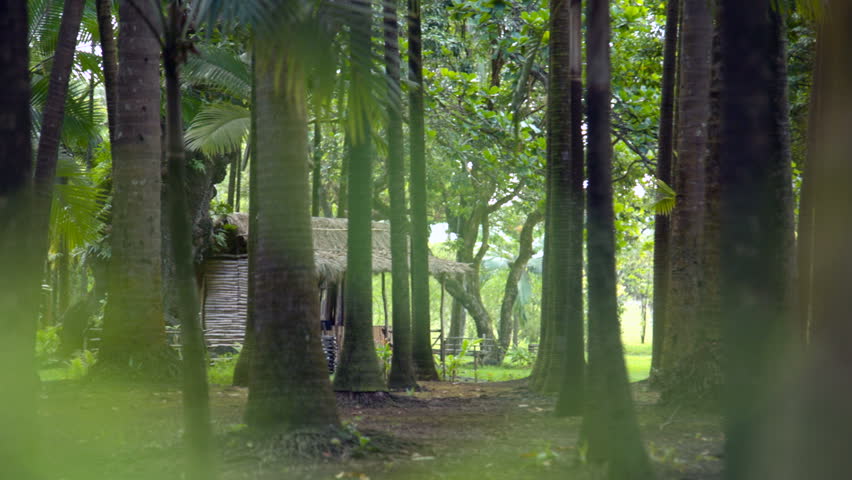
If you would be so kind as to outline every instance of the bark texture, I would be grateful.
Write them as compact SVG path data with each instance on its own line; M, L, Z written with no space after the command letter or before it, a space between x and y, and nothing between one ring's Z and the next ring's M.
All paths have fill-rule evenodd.
M722 72L722 122L720 175L722 190L720 237L722 257L720 274L725 378L726 443L725 447L726 479L802 477L754 475L753 468L757 450L762 442L760 425L768 419L768 407L784 397L768 392L776 373L792 371L787 356L790 340L787 318L790 314L790 280L793 274L791 261L794 251L788 239L793 232L791 183L788 158L778 155L779 124L773 104L778 72L775 54L779 38L774 30L770 0L759 0L746 3L722 0L720 4ZM831 478L811 471L805 475L811 478ZM798 466L803 453L799 449L794 455ZM773 463L784 457L774 457Z
M102 56L102 60L109 132L110 143L115 144L115 137L117 130L117 85L118 69L115 36L112 21L112 0L96 0L96 9Z
M58 158L65 104L85 1L81 0L65 0L63 8L63 13L58 35L42 117L42 122L36 158L35 181L36 202L35 210L37 224L42 233L38 234L39 249L46 258L47 253L49 222Z
M409 52L408 59L410 87L409 91L410 173L410 189L412 214L411 251L412 318L413 340L413 352L416 375L419 380L437 380L438 376L431 347L431 319L429 309L428 254L428 236L425 143L421 27L421 0L408 0L408 38Z
M704 203L704 166L708 152L708 134L710 114L710 92L713 27L710 6L706 0L683 0L682 48L679 59L681 76L678 102L677 159L674 180L677 197L671 220L671 274L667 318L663 348L661 377L663 393L667 397L687 393L691 367L701 360L693 355L704 342L698 306L701 301L701 257Z
M121 59L118 77L118 113L116 138L113 147L113 200L111 240L112 254L109 267L109 300L105 309L104 328L99 363L122 371L141 369L147 376L177 375L161 367L166 357L170 357L166 344L161 284L161 166L162 152L160 110L160 44L144 20L143 15L153 18L157 14L152 4L132 5L128 0L120 3L120 32L118 42Z
M583 429L588 439L591 458L608 462L608 479L652 479L654 475L642 443L633 405L620 335L616 289L615 244L612 179L611 104L610 82L611 74L609 50L610 32L609 2L593 0L588 3L587 15L588 81L588 200L589 216L588 231L589 345L589 394L584 417Z
M193 222L184 188L187 168L182 116L179 72L185 53L179 13L176 3L171 3L163 58L166 85L167 143L168 180L170 193L165 212L170 224L171 244L164 247L171 251L175 262L175 283L177 312L181 328L182 358L182 387L185 435L188 455L187 478L194 480L206 480L215 476L212 461L212 434L210 421L209 391L207 381L206 350L199 313L200 309L193 251Z
M672 175L674 136L674 108L677 61L678 32L680 21L680 0L669 0L667 4L663 62L663 72L661 92L660 120L656 177L668 185L672 185ZM663 351L663 343L667 321L670 274L670 244L671 240L670 217L666 215L655 215L654 247L653 331L651 376L655 379L662 364Z
M38 381L34 356L40 273L40 258L32 241L20 242L23 238L31 241L32 163L27 5L26 0L0 0L0 77L3 87L0 91L0 208L7 229L16 234L0 236L0 267L6 274L0 276L0 309L4 312L0 319L0 359L4 365L15 366L0 370L0 385L12 387L4 389L4 406L0 411L0 462L5 476L29 480L39 478L33 468L33 460L36 456L36 412Z
M344 294L344 319L345 335L338 368L334 380L334 391L357 392L374 392L386 390L375 349L372 328L372 159L374 154L371 143L372 127L367 105L370 46L370 2L365 0L355 0L353 7L358 13L351 13L352 21L350 27L350 48L352 52L352 76L350 88L348 115L356 120L349 125L347 135L350 139L348 179L348 211L347 264Z
M397 9L396 4L387 1L384 5L385 62L389 83L389 98L392 100L388 107L388 179L390 202L392 273L392 308L393 350L388 384L389 388L402 390L417 387L413 364L411 329L410 276L408 265L408 245L405 188L405 172L401 110L399 32Z
M256 217L264 219L254 223L255 249L250 252L256 259L252 262L254 351L251 363L249 395L245 414L246 422L252 429L276 431L339 425L334 396L329 382L321 346L319 323L319 292L314 262L310 213L305 89L303 73L292 69L292 64L280 60L285 49L273 42L274 36L266 35L257 54L256 85L257 137L256 170L257 202ZM290 85L285 91L280 85Z

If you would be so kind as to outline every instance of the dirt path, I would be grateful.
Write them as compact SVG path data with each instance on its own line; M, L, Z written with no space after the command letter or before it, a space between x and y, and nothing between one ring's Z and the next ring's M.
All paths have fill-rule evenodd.
M380 407L342 406L341 417L363 443L343 459L333 458L306 460L281 458L273 449L258 453L251 441L230 432L241 430L241 416L246 394L243 388L214 388L212 394L214 426L223 444L219 465L225 479L331 479L336 478L381 479L589 479L601 477L595 470L578 462L577 439L580 423L578 418L558 419L553 416L553 399L528 393L524 381L493 383L424 383L425 391L409 395L397 395L394 401ZM176 391L126 391L89 387L82 391L69 385L46 386L39 406L44 424L46 455L39 468L44 478L87 479L125 478L154 479L177 478L180 460L180 394ZM722 445L718 417L654 407L655 395L634 388L646 443L662 479L720 479L721 462L718 457Z

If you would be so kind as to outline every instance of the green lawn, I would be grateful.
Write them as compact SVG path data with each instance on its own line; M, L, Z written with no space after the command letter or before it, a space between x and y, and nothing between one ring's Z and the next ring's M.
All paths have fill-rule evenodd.
M507 381L528 377L531 371L531 367L524 368L499 366L481 366L474 370L472 363L466 363L459 370L458 376L465 381L469 381L475 378L479 381ZM641 381L648 377L651 363L651 344L625 344L625 360L631 382ZM439 373L441 373L440 365L438 365Z

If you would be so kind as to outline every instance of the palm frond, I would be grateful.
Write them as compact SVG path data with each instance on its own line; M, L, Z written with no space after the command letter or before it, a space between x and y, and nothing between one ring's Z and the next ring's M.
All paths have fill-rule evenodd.
M93 183L89 173L69 156L61 156L57 165L57 178L63 180L55 185L51 208L50 223L50 240L51 250L59 251L60 242L64 242L66 251L73 251L87 244L95 242L99 239L103 225L100 219L100 213L106 200L106 192L99 188Z
M237 53L224 48L204 48L200 55L189 58L183 70L183 80L194 85L209 87L220 91L237 99L245 101L250 98L251 86L251 76L250 67L242 57Z
M651 201L648 207L657 215L662 215L667 216L671 214L676 204L676 193L673 188L660 179L656 178L654 180L654 188L651 197Z
M89 95L89 85L85 79L75 76L70 79L65 104L65 112L62 124L62 142L67 145L74 145L83 146L88 145L89 141L99 139L101 127L105 122L105 111L96 101L94 110L90 110ZM40 132L42 116L41 115L47 95L49 78L39 75L33 75L31 90L32 133L35 138Z
M237 105L225 103L207 105L196 115L186 133L186 139L187 147L193 150L199 150L206 154L212 154L232 152L240 148L249 131L250 125L250 113L247 108Z

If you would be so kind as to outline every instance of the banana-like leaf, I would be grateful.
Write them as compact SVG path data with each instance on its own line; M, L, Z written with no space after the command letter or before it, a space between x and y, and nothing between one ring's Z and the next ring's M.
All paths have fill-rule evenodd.
M189 149L200 151L206 154L216 154L232 152L239 149L249 132L251 122L249 110L245 107L227 103L218 103L205 106L194 118L186 134L186 144Z

